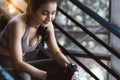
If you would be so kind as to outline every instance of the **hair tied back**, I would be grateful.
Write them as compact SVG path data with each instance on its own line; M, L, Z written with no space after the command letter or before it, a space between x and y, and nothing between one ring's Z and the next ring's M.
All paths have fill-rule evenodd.
M31 4L31 0L28 0L28 4L26 12L27 14L31 14L32 7Z

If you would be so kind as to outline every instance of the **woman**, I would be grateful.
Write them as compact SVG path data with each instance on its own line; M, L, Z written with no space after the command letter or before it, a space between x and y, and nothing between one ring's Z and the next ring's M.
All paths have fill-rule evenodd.
M31 6L28 7L28 12L30 13L22 13L16 16L10 20L5 28L1 33L0 38L0 64L4 66L4 67L12 65L13 69L14 69L14 73L13 73L16 80L20 79L22 76L22 79L26 80L30 80L30 75L31 75L36 78L41 79L54 80L59 79L63 80L69 77L69 75L71 79L73 74L77 69L76 66L72 64L70 64L68 60L66 58L61 52L56 42L53 25L52 22L54 19L56 14L57 4L57 0L31 0L30 3ZM23 58L25 54L25 53L33 51L37 46L40 41L43 45L43 43L45 40L47 44L55 61L34 61L30 63L25 62ZM51 65L55 65L54 64L58 66L57 67L56 69L48 69L49 67L47 66ZM74 70L69 70L72 68ZM10 62L11 59L12 64ZM57 66L53 67L55 68ZM77 77L73 77L75 78ZM69 78L68 80L70 80ZM73 79L75 80L77 79ZM53 70L55 71L52 71Z

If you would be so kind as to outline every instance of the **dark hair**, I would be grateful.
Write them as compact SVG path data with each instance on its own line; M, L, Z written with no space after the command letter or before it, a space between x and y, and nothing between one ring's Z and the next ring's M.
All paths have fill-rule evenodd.
M27 13L30 13L31 11L35 11L40 8L40 6L46 3L51 2L56 2L57 4L58 0L29 0L28 4Z

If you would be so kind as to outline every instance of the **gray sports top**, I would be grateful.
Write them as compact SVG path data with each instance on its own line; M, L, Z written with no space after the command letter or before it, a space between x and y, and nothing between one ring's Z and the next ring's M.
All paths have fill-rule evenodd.
M27 26L24 36L23 34L21 45L22 43L22 52L25 53L30 52L36 49L37 46L40 42L40 46L43 46L44 48L44 42L49 39L49 32L47 31L47 27L40 26L37 31L37 43L33 46L28 46L27 43L27 39L29 32L30 29L29 24L29 20L27 20ZM41 39L40 37L41 35Z
M22 52L25 53L30 52L34 50L35 50L38 44L38 39L37 42L34 46L28 46L27 43L27 39L29 32L30 28L28 23L24 36L23 34L21 45L22 43Z

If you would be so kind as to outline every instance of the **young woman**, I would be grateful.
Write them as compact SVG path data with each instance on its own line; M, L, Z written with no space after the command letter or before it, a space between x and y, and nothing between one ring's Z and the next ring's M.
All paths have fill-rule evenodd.
M69 62L59 49L55 39L54 28L52 22L55 19L57 6L57 0L31 0L29 5L28 10L29 13L22 13L16 16L10 20L5 28L1 33L0 38L0 65L2 65L4 67L13 67L14 71L13 73L12 73L15 79L16 80L30 80L31 77L29 76L31 75L36 78L40 79L55 80L69 80L77 69L75 65L69 63ZM54 59L55 60L50 60L42 61L40 60L34 61L30 63L25 62L23 58L25 54L25 53L33 51L37 46L39 42L43 43L45 40L49 48ZM73 80L77 80L76 77L73 77ZM52 66L52 67L50 66L51 64Z

